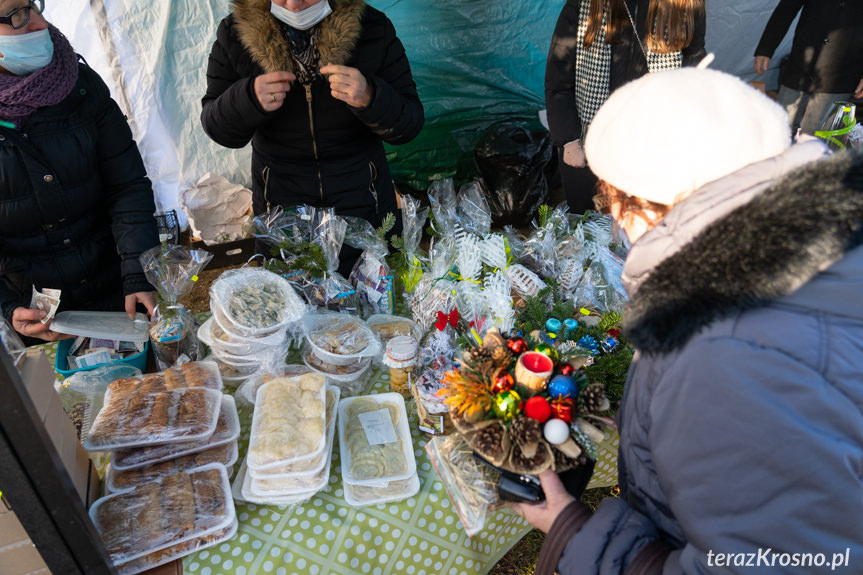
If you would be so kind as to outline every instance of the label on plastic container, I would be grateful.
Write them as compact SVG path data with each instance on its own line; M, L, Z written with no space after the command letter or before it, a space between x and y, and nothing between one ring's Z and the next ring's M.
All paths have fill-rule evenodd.
M396 442L398 439L388 408L361 413L358 416L368 441L370 445L376 445Z

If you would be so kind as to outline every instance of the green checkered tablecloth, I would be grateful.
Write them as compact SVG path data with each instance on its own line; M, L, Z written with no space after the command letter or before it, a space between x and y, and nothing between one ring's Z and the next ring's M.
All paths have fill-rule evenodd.
M472 538L467 536L425 449L427 438L418 431L415 410L409 402L412 436L421 488L418 494L403 501L356 508L349 506L344 499L341 475L338 438L336 433L330 478L327 487L306 503L290 507L266 506L237 503L238 531L232 539L187 556L183 559L184 573L198 575L307 575L349 574L466 575L486 573L531 529L530 525L508 510L501 510L490 516L484 529ZM614 433L602 445L590 488L615 485L618 437ZM388 370L375 369L370 372L368 394L388 392ZM251 409L240 406L241 432L239 453L244 454L248 444ZM53 357L56 345L41 346Z

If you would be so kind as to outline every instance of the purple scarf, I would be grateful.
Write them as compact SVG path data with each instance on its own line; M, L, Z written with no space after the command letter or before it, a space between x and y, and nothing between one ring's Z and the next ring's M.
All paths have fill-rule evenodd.
M78 70L77 63L78 57L68 40L56 27L49 23L48 28L54 47L53 58L48 65L28 75L20 76L6 73L0 74L0 118L20 125L39 108L58 104L69 95L77 80Z

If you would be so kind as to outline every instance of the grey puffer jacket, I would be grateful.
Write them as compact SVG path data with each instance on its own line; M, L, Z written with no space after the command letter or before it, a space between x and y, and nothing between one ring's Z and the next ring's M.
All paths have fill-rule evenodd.
M619 418L621 441L619 460L620 499L604 500L592 517L575 504L568 514L584 516L570 528L558 565L560 573L786 573L822 572L836 561L851 561L841 572L863 571L863 204L863 156L846 153L826 159L819 141L798 144L783 154L706 185L678 206L634 245L625 263L624 280L631 297L625 318L625 331L638 351L632 365ZM563 536L553 525L546 546Z

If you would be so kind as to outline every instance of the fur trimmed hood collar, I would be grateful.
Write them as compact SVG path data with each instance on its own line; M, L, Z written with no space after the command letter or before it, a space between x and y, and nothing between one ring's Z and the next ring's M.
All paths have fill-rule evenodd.
M824 296L814 286L825 280L837 294L844 294L863 285L863 257L845 258L851 262L840 261L847 253L863 244L863 155L847 152L813 163L824 155L814 141L792 147L784 156L762 162L710 184L673 209L659 225L637 241L627 259L623 278L632 297L625 313L625 333L634 346L644 352L666 353L679 349L701 329L714 322L780 299L789 304L819 309ZM855 309L831 310L863 319L863 305L854 305ZM815 277L838 262L829 275L846 274L841 278Z
M233 8L236 25L241 42L251 55L254 61L264 69L265 73L282 70L293 72L294 66L289 54L288 44L281 32L279 21L270 13L271 0L233 0ZM329 0L333 12L319 24L320 29L317 44L322 64L329 63L344 65L355 48L361 32L361 21L366 5L362 0Z

